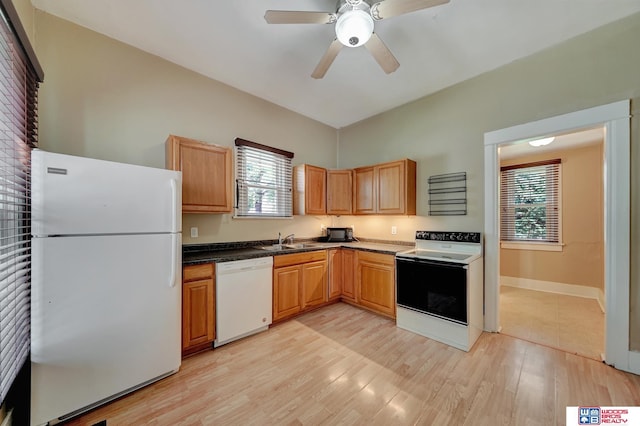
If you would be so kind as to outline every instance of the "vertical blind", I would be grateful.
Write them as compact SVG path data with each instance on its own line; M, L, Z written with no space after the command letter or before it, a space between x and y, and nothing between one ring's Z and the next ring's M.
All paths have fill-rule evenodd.
M31 256L30 233L30 152L37 144L37 93L42 74L38 63L34 66L30 57L33 53L30 47L25 48L26 38L17 18L17 14L9 2L3 0L0 24L0 402L4 400L15 378L28 356L30 348L30 262Z
M560 158L548 161L501 167L500 210L500 232L502 241L533 241L553 243L558 243L560 239L559 231L560 227L559 201Z
M236 143L236 217L292 217L292 168L291 161L293 153L274 148L237 138Z

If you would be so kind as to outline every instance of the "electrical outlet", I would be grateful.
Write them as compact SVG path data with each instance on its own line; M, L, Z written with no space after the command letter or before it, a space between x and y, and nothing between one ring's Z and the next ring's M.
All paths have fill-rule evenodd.
M353 232L355 233L355 227L352 223L350 226Z
M396 226L392 226L391 229L391 233L392 235L396 235L397 233L397 228Z
M322 224L320 225L321 233L322 235L326 234L326 225Z
M192 227L191 226L190 231L191 238L198 238L198 228L196 227Z

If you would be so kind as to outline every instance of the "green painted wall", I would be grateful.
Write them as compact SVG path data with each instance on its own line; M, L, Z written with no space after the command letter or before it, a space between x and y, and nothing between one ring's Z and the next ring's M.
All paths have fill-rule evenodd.
M373 226L356 217L340 218L343 224L354 222L357 230L379 236L389 236L390 225L399 224L398 233L406 236L417 229L482 230L484 225L483 202L484 156L483 135L487 132L625 99L632 99L631 140L631 228L631 275L630 340L632 350L640 351L640 184L640 50L637 45L640 38L640 14L636 14L541 52L343 129L339 131L338 163L340 167L349 167L408 157L418 161L418 218L378 218ZM431 175L466 170L469 181L469 215L456 217L428 217L427 177Z

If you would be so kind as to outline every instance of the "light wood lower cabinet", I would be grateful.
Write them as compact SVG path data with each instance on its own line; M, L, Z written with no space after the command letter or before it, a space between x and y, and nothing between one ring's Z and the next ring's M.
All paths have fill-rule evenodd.
M334 300L338 299L342 296L343 282L343 259L344 249L329 249L328 252L329 276L329 300Z
M273 321L281 320L322 304L328 301L327 284L327 250L276 256L274 258L273 283Z
M210 347L215 338L215 283L214 264L188 265L183 268L182 301L182 352L184 356Z
M273 283L273 322L285 319L332 301L340 300L363 307L389 317L395 318L395 255L369 252L345 248L336 248L327 250L276 256L274 258Z
M284 318L299 313L301 309L300 284L301 280L301 269L299 265L284 267L274 268L273 283L273 320Z
M356 294L355 289L356 277L355 273L356 269L356 252L350 249L340 248L338 249L332 249L328 250L329 262L329 300L346 299L352 302L356 301Z
M327 288L327 260L302 264L302 310L322 304L328 301Z
M356 289L357 293L356 298L357 303L365 307L390 317L395 318L395 257L391 255L361 251L357 255L357 272Z
M357 258L355 250L347 249L340 249L343 251L342 280L342 298L354 302L356 301L356 266Z

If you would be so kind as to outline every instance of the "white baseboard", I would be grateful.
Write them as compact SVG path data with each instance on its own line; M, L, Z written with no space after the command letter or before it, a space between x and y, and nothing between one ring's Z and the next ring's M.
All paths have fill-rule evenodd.
M600 289L592 287L538 280L506 276L500 276L500 285L526 289L546 292L580 297L594 299L597 301L602 311L605 312L605 307L604 292Z
M629 352L629 367L628 371L637 375L640 375L640 352L630 351Z

